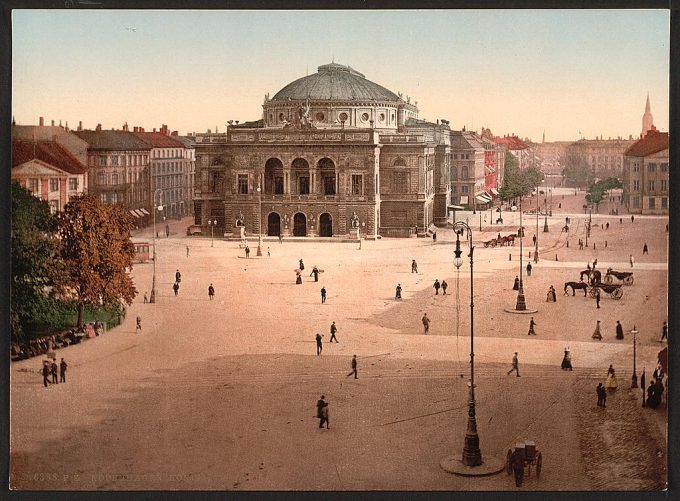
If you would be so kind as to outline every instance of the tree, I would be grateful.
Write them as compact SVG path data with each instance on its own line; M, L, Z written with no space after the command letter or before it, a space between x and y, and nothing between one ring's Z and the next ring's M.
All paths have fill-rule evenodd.
M511 153L507 152L506 158L503 187L499 190L499 194L503 200L509 200L525 196L544 179L544 174L535 167L530 167L524 170L520 170L514 157Z
M137 292L133 282L127 271L132 268L132 263L135 252L130 236L130 232L134 226L134 221L129 212L119 205L109 205L92 196L85 195L73 198L66 206L59 218L59 235L61 239L61 255L66 271L66 279L62 290L65 295L74 299L78 309L78 328L83 326L84 305L102 306L106 308L120 308L123 302L130 305Z
M36 320L44 320L49 316L50 300L54 292L53 284L59 279L61 267L57 258L58 242L56 238L57 220L50 212L48 204L36 197L17 182L13 182L11 189L11 276L10 311L11 337L13 341L21 341L27 334L27 327Z
M591 184L593 180L593 174L585 158L580 155L571 155L560 159L560 163L565 166L562 173L566 179L575 185L584 188Z
M609 179L602 180L595 183L589 188L585 198L587 202L597 205L602 201L606 192L611 189L618 188L622 188L621 182L616 178L607 178Z

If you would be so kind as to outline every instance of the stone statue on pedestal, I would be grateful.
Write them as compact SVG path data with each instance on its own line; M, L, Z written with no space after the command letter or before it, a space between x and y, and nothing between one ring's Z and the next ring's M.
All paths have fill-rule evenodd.
M240 210L236 220L236 225L237 227L241 227L245 226L245 220L244 216Z

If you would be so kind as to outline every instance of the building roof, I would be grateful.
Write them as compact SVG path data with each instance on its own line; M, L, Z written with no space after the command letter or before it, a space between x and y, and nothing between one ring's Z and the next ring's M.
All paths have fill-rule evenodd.
M644 137L633 144L625 151L624 155L626 156L643 157L651 155L669 148L668 138L668 133L651 130Z
M195 148L195 143L196 145L195 139L191 137L181 136L173 136L173 138L183 143L183 145L187 148Z
M88 143L89 149L94 150L150 150L152 146L133 133L128 131L114 130L101 130L97 131L89 130L72 132Z
M515 136L508 136L502 137L494 136L493 141L497 144L503 144L507 146L511 150L518 150L527 149L530 147L523 141Z
M87 172L87 166L82 163L66 149L56 142L48 141L26 141L14 140L12 143L12 167L18 166L34 159L36 159L71 174L83 174Z
M159 132L133 132L133 134L154 148L173 148L184 147L184 142L179 141L177 137L170 136Z
M378 84L366 79L364 75L350 67L334 63L318 66L318 73L300 78L283 87L270 101L306 100L367 101L382 101L397 102L402 100L396 94Z

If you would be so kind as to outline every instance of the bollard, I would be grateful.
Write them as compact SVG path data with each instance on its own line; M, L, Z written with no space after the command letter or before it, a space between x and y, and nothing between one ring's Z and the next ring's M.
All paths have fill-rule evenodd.
M555 261L558 261L558 256L556 253L555 257Z
M593 250L596 250L596 243L593 243Z
M513 260L512 259L512 255L510 252L509 257L509 261Z
M566 247L569 248L569 242L567 239L566 243Z
M529 259L531 259L531 251L529 251L528 256Z
M605 248L609 247L608 246L608 242L606 240L605 242Z

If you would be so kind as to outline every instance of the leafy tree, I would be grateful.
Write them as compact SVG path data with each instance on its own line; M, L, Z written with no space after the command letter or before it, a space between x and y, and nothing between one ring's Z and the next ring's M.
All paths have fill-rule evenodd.
M622 188L621 182L616 178L607 178L609 179L602 180L595 183L589 188L585 198L587 202L597 205L601 202L605 194L608 190L618 188Z
M59 218L59 235L61 239L61 255L66 271L66 277L62 291L67 297L71 297L77 305L78 313L77 325L82 328L85 305L97 306L102 305L108 309L120 308L123 302L129 305L136 295L137 291L127 270L132 268L132 261L135 253L134 246L130 238L130 232L135 223L129 212L119 205L109 205L92 196L86 195L74 198L68 203Z
M40 200L18 183L13 181L11 189L11 262L10 327L12 341L19 341L25 338L28 333L28 327L35 321L45 322L50 315L51 304L55 301L50 297L54 291L52 286L59 278L60 268L57 256L59 243L56 238L57 220L50 212L47 202Z
M561 164L566 166L563 170L563 174L566 179L575 185L584 188L592 183L593 179L593 173L584 156L575 156L571 155L563 158L560 161Z
M503 200L509 200L525 196L544 179L544 175L540 170L535 167L530 167L524 170L520 170L513 155L507 152L506 157L504 180L504 186L499 190L499 194Z

